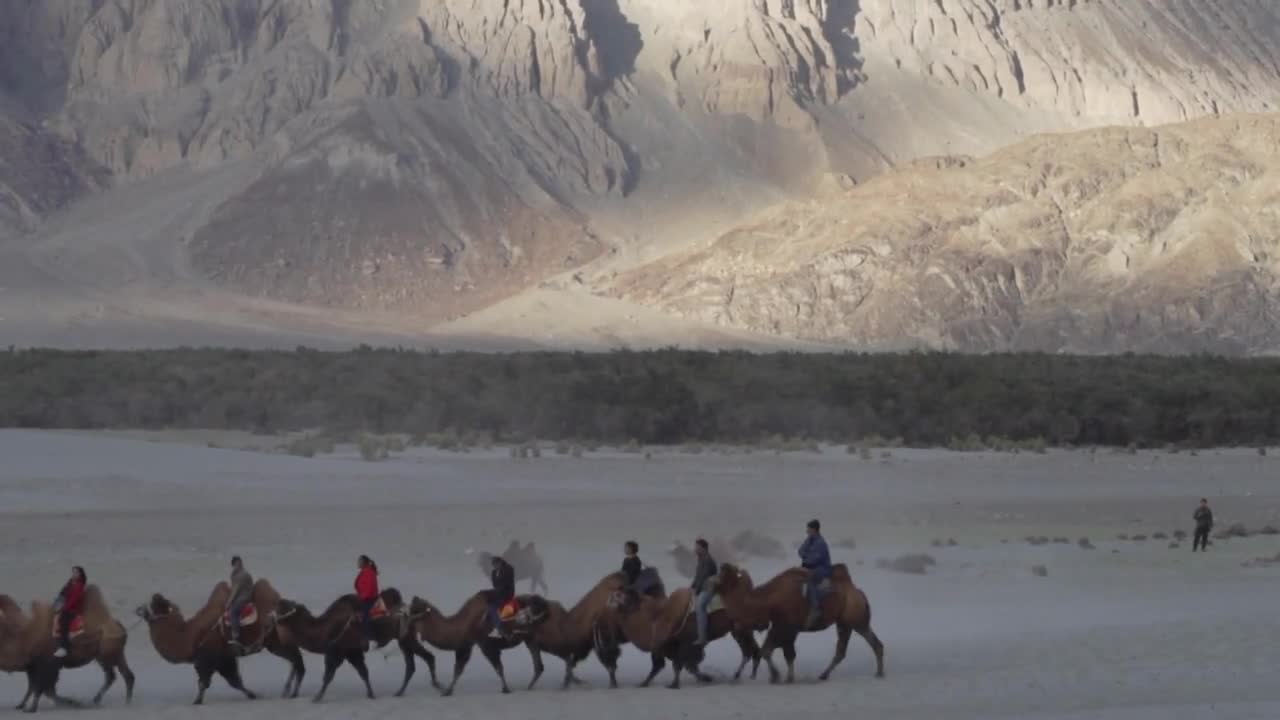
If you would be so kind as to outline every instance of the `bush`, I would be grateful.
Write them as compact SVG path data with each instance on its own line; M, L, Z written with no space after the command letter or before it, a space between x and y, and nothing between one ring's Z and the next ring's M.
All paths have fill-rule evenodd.
M357 444L362 459L366 461L373 462L385 460L389 458L389 451L387 443L383 438L371 435L364 435L359 440Z
M284 451L290 455L299 457L310 458L318 454L329 454L334 452L335 444L332 438L324 435L311 435L307 434L295 438L283 446Z
M12 350L0 353L0 427L51 428L229 429L281 435L325 426L345 438L412 433L416 444L435 434L483 434L510 444L532 439L589 441L616 446L633 438L641 445L739 444L776 436L795 438L783 451L812 451L816 444L860 437L867 448L974 446L977 437L987 446L1040 452L1049 445L1187 449L1229 445L1254 448L1260 455L1280 441L1280 359L1195 356L1073 356L1034 354L821 354L661 351L604 353L437 353L363 347L349 352L190 349L127 351Z

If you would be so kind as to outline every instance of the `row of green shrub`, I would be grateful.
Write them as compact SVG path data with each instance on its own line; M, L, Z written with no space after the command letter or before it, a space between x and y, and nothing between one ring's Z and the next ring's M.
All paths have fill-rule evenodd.
M1006 443L1031 451L1045 445L1176 446L1268 445L1280 440L1280 362L1271 359L1141 356L1085 357L1036 354L966 355L931 353L889 355L658 351L609 353L452 354L363 348L348 352L187 349L124 352L0 351L0 426L56 428L202 428L281 432L323 428L343 437L405 435L424 444L470 446L538 440L585 444L761 444L801 450L822 443L1005 449Z

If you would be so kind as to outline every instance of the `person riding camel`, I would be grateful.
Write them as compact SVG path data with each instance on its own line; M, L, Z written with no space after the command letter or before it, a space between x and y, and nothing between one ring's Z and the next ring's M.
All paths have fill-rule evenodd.
M239 638L241 614L244 607L253 601L254 579L245 569L242 559L238 556L234 556L231 561L232 570L230 576L231 592L226 607L229 617L230 644L234 646L240 646Z
M802 567L809 571L806 582L810 611L806 624L806 629L813 629L821 620L821 604L820 585L832 575L832 565L828 546L820 531L820 522L815 518L806 525L807 537L798 550Z
M492 567L490 577L493 589L489 610L493 627L502 635L506 635L502 622L501 609L510 604L515 597L515 574L514 569L507 561L500 557L494 556L491 563Z
M633 590L643 570L643 565L638 555L638 543L635 541L628 541L624 543L624 558L621 569L621 573L625 576L626 589Z
M57 613L57 618L59 634L59 645L54 655L57 659L66 657L70 650L70 632L72 623L83 611L83 606L87 583L87 579L84 569L76 565L72 570L70 578L60 591L54 603L54 609Z
M379 572L376 564L368 555L361 555L358 559L358 574L354 582L354 586L359 605L361 628L366 640L371 641L375 638L371 622L371 613L380 596L378 577Z
M702 538L698 538L695 544L695 552L698 560L697 567L691 588L696 597L696 602L695 606L698 636L695 645L702 646L707 645L709 607L714 597L714 580L717 576L719 571L717 564L710 554L708 541Z

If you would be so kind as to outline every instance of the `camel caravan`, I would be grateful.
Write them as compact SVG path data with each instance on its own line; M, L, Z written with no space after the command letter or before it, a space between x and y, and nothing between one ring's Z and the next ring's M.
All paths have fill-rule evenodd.
M853 632L864 638L875 656L877 677L884 677L884 647L872 629L869 599L853 582L846 564L832 564L815 519L799 552L802 562L758 586L741 564L740 554L775 555L775 548L749 537L759 550L731 552L739 542L720 545L699 538L692 549L677 544L669 552L691 584L668 592L657 570L640 562L638 544L626 542L622 570L605 575L574 605L566 606L535 593L517 595L516 580L530 580L531 590L546 589L542 561L533 545L513 542L501 556L467 551L485 562L492 587L474 594L452 615L417 595L406 603L399 589L379 587L377 564L361 555L353 593L342 595L317 615L301 603L281 596L266 579L252 579L240 558L233 558L230 581L217 582L204 605L189 616L158 592L135 611L159 656L170 663L192 665L196 678L195 704L202 704L215 674L250 700L257 697L240 676L239 659L266 651L289 664L282 696L297 698L305 673L304 653L323 656L324 675L314 701L321 702L339 667L348 663L362 680L368 698L374 698L365 656L395 643L405 667L396 697L405 694L420 660L426 663L434 689L450 696L476 648L496 673L502 693L510 693L501 655L523 644L535 668L527 689L534 689L544 672L544 654L563 661L562 690L582 683L574 670L593 653L608 673L610 688L618 688L617 663L626 644L650 656L651 668L641 687L648 687L669 664L674 674L668 687L678 688L685 672L704 683L713 679L701 669L707 644L731 636L741 655L732 679L737 682L750 666L753 680L763 660L773 682L794 682L797 635L836 629L835 654L819 678L825 681L844 658ZM55 691L61 672L97 662L106 679L92 702L99 703L120 674L125 680L126 703L133 697L134 676L124 657L129 631L111 616L100 590L77 568L53 605L34 601L26 612L12 598L0 594L0 670L27 675L27 691L17 708L34 713L45 696L58 705L78 705ZM454 653L453 675L446 686L439 682L434 654L427 647ZM772 652L780 647L787 665L785 679L773 662ZM717 564L712 549L723 550L730 561Z

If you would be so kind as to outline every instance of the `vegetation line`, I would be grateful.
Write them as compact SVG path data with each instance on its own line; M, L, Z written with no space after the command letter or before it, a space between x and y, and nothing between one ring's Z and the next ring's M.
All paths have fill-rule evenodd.
M516 354L440 353L362 347L348 352L187 349L135 351L12 350L0 353L0 426L33 428L228 429L276 432L320 428L350 436L360 433L484 437L496 442L555 441L662 444L712 443L747 444L773 439L858 444L875 437L915 446L950 446L964 449L1001 444L1143 446L1262 446L1280 441L1280 360L1213 357L901 354L763 354L680 351Z

